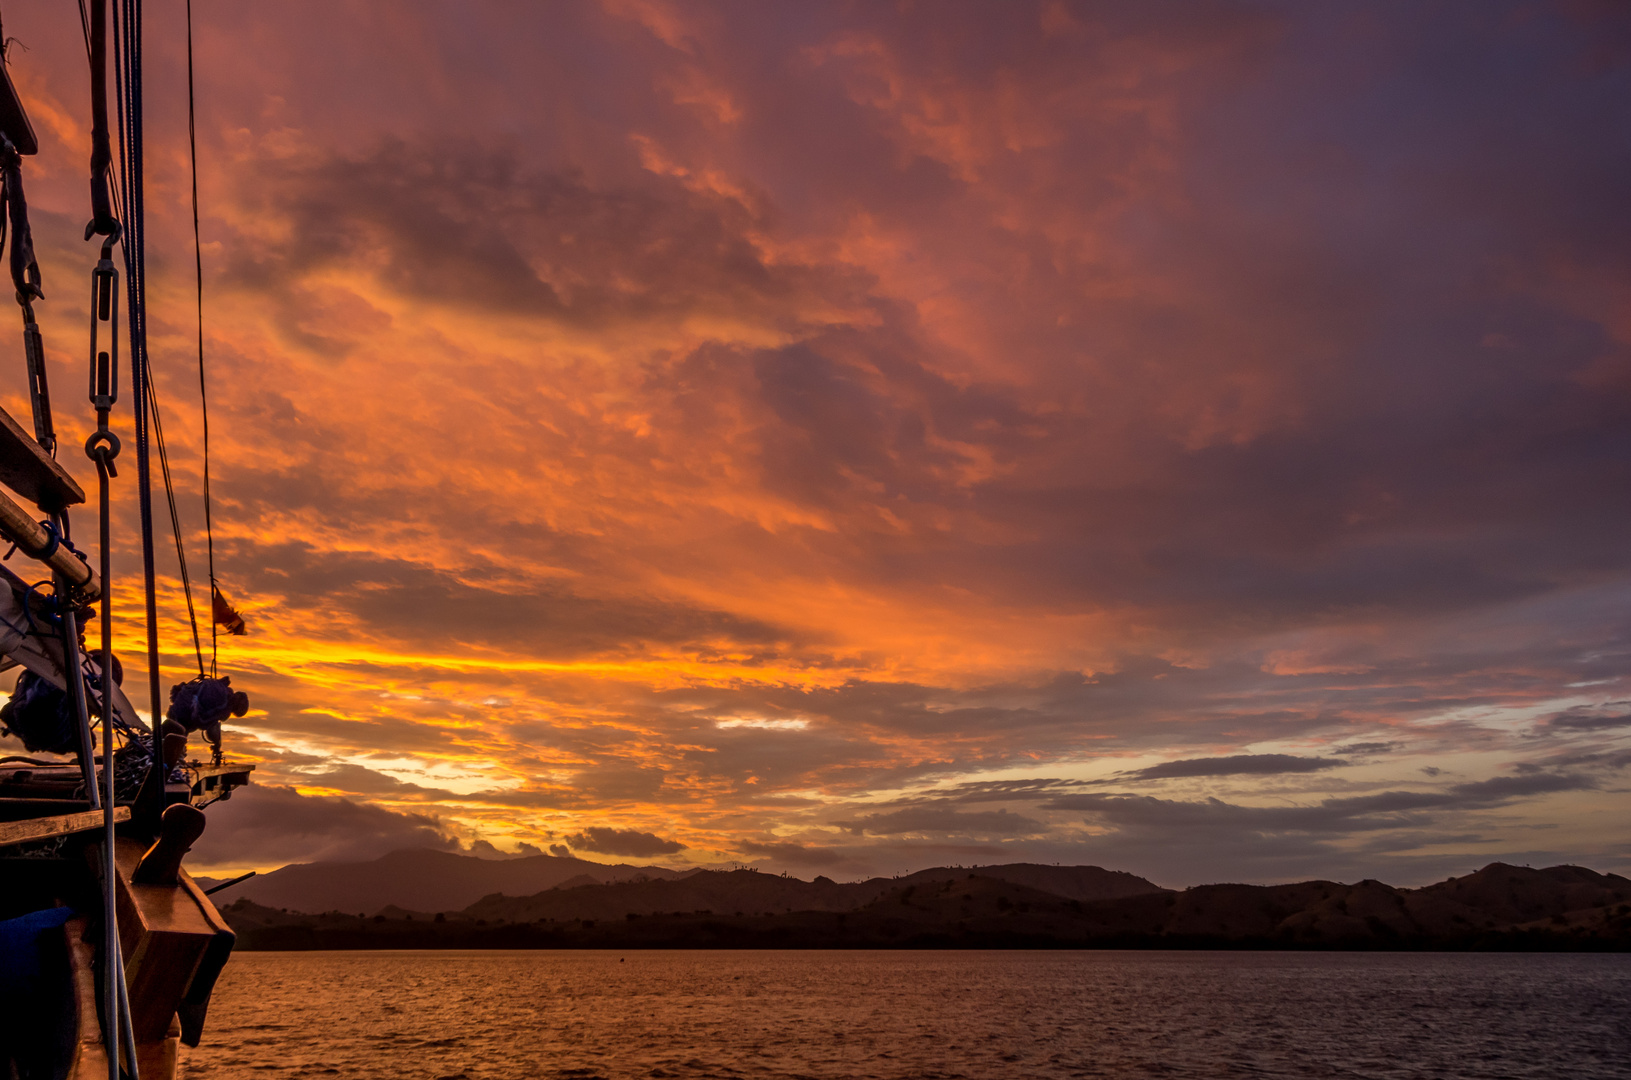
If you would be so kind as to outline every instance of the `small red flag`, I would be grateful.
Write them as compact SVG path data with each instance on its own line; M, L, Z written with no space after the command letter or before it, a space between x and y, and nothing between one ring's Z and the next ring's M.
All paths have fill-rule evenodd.
M242 635L246 633L246 626L243 618L230 603L218 587L212 584L212 596L213 618L216 624L224 627L229 635Z

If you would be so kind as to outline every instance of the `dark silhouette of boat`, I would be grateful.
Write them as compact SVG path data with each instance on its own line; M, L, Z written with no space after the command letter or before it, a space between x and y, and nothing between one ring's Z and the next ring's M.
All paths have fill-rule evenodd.
M11 1078L168 1080L175 1075L179 1043L198 1044L215 982L233 949L234 935L207 895L182 868L183 857L205 827L204 807L249 781L253 766L224 758L220 722L247 709L247 698L200 663L200 676L172 689L161 721L149 447L163 449L146 350L145 268L143 262L141 0L87 0L81 6L88 58L93 141L89 241L100 239L100 257L91 256L89 398L98 423L84 450L98 480L100 538L94 544L72 531L71 511L88 502L85 491L59 458L45 352L34 305L45 298L28 220L22 159L40 150L23 103L0 64L0 178L10 275L21 311L33 431L0 411L0 536L11 548L0 565L0 670L21 669L0 722L26 749L0 758L0 1060ZM128 359L140 502L147 624L147 691L154 721L145 723L123 691L109 596L110 492L122 443L112 428L123 360ZM216 589L211 566L212 608L232 633L243 632L242 620ZM110 51L121 152L114 157L108 117ZM100 619L101 640L88 652L83 630ZM202 732L210 751L195 757L188 735Z

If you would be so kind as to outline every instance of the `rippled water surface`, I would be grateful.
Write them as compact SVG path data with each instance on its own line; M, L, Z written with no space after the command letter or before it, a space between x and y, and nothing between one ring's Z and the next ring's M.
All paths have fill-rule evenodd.
M593 1078L1278 1077L1631 1077L1631 956L1079 952L526 952L244 953L234 957L216 993L204 1046L184 1053L185 1077Z

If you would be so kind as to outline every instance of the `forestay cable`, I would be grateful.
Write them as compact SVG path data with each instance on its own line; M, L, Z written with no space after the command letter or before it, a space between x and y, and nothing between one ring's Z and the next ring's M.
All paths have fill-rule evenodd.
M199 391L201 408L203 453L203 491L209 580L212 612L210 623L212 642L209 675L217 676L218 642L217 622L213 614L218 589L213 554L212 506L210 480L209 425L204 346L203 291L197 161L193 33L191 0L186 1L186 19L188 95L188 120L192 222L194 237ZM188 604L191 616L192 604L189 590ZM195 637L197 633L196 616L193 621Z

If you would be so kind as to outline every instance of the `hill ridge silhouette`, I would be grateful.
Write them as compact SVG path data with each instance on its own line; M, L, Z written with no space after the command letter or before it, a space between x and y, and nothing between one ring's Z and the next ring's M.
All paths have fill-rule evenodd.
M372 860L303 863L291 864L233 887L231 899L248 899L267 907L303 911L340 911L371 914L391 905L417 911L459 910L490 893L504 891L526 894L546 889L583 874L601 882L625 880L634 877L676 877L684 873L661 867L595 863L587 860L545 854L497 859L430 848L407 848L393 851Z
M1222 883L1168 891L1134 875L1092 867L1052 867L1029 864L974 868L933 868L903 877L842 884L821 876L812 881L746 870L679 873L546 889L523 897L493 892L463 908L433 913L392 905L369 915L338 911L318 915L280 911L243 897L223 910L245 948L810 947L1516 948L1631 949L1631 879L1567 865L1536 870L1497 862L1468 875L1409 890L1370 879L1351 884L1319 880L1267 886Z

